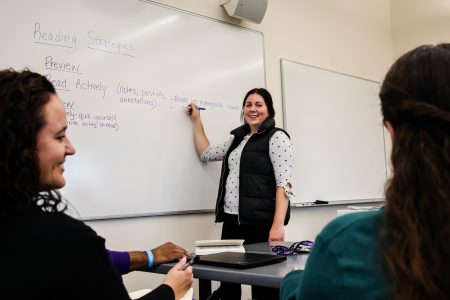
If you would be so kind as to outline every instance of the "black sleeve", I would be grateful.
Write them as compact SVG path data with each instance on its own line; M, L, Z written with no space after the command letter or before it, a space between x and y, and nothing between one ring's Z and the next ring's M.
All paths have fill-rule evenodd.
M175 296L174 292L171 287L165 284L162 284L156 288L149 293L138 299L147 300L175 300Z
M90 227L82 224L72 233L70 241L66 239L65 263L68 265L67 276L67 284L71 287L67 290L77 296L73 299L130 299L127 291L120 275L113 266L106 251L103 238L99 237Z
M63 222L64 234L60 241L62 246L62 253L57 252L64 257L58 260L63 269L64 279L67 293L70 293L70 299L78 299L89 300L99 299L130 300L129 295L123 283L121 275L117 271L112 264L105 247L105 240L96 234L90 227L79 221L67 217ZM141 298L142 299L175 300L175 294L170 286L163 284Z

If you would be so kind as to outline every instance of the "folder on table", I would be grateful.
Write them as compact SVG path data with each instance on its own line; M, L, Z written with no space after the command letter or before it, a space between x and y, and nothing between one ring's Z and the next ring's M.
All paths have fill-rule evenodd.
M201 255L197 263L200 264L211 265L215 266L242 269L250 268L272 264L280 262L286 260L286 256L280 256L267 253L250 253L228 252L224 252L220 253L204 255Z

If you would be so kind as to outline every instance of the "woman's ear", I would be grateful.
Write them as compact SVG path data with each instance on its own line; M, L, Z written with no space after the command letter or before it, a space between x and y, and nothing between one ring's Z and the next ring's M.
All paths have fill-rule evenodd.
M391 140L393 143L394 139L394 128L391 122L387 120L384 120L384 124L390 134Z

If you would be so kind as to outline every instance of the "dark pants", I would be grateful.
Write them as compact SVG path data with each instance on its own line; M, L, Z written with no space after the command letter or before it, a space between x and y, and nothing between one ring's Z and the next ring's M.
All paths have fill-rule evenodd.
M244 239L244 244L248 244L259 243L268 241L269 233L272 224L262 224L254 226L243 226L239 225L237 215L225 214L223 225L221 239ZM211 299L234 300L241 300L241 284L221 282L221 285L211 298ZM264 299L277 300L279 297L279 291L278 289L255 286L252 286L252 299Z

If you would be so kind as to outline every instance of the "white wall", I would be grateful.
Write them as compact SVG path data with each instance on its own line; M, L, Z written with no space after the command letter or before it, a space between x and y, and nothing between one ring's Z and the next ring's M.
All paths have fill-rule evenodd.
M405 52L421 44L434 44L446 42L450 42L450 1L446 0L391 0L392 24L392 32L394 53L394 57L398 57Z
M335 1L331 0L270 0L267 11L260 25L234 19L228 16L223 8L218 5L219 0L159 0L158 2L192 12L263 32L264 36L265 50L267 87L274 97L277 124L282 125L280 58L286 58L365 78L379 81L392 61L393 51L391 38L390 9L389 0L374 0L370 1L352 0ZM169 240L188 248L193 248L194 240L220 238L221 224L215 225L213 214L186 215L98 221L88 222L99 234L106 238L108 248L120 250L137 250L151 248ZM286 228L286 240L313 239L323 226L336 215L336 210L346 206L293 209L290 223ZM123 277L128 289L133 290L157 285L162 279L161 275L136 272ZM249 298L244 292L243 299ZM205 124L206 132L209 124ZM185 193L188 201L189 193Z

